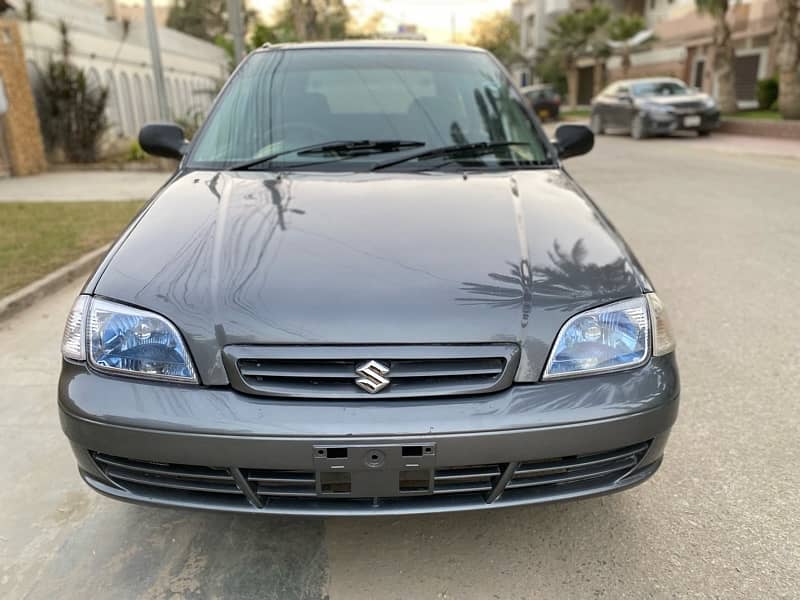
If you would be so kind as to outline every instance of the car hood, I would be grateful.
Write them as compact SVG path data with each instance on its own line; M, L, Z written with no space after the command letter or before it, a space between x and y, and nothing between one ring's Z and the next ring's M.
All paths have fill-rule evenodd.
M179 176L166 186L120 239L88 285L86 291L158 312L173 321L186 338L204 384L227 383L220 349L228 344L395 344L515 342L522 348L518 380L537 381L559 327L572 315L591 306L640 294L647 281L620 238L567 174L555 169L483 174L363 174L192 172Z

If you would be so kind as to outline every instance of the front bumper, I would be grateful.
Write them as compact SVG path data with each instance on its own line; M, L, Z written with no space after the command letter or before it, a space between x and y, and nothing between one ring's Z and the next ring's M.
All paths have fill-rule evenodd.
M403 514L489 508L563 500L615 492L640 483L656 472L678 411L679 381L673 356L654 358L648 364L634 371L530 385L520 385L489 395L429 400L306 401L253 398L222 388L204 388L133 381L91 373L84 365L64 363L59 389L61 425L72 443L82 477L95 490L118 499L152 504L241 512L326 515Z
M652 135L667 134L677 131L711 131L717 129L720 124L720 113L717 109L708 111L685 113L646 113L645 120L645 124L647 133Z

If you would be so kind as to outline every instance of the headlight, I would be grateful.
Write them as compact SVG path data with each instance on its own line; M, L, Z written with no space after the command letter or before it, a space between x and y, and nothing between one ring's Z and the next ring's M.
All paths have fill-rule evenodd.
M77 360L88 360L97 370L151 379L191 383L197 383L195 371L187 349L179 333L174 326L162 317L153 313L108 301L80 295L69 315L62 345L62 351L65 357Z
M569 376L622 370L643 364L650 356L652 343L653 355L662 355L673 351L675 346L662 304L654 293L637 298L618 302L581 313L565 323L556 339L543 375L544 380ZM655 324L651 329L651 322Z
M709 97L704 100L704 104L705 108L711 109L716 107L716 103L714 99L710 97Z

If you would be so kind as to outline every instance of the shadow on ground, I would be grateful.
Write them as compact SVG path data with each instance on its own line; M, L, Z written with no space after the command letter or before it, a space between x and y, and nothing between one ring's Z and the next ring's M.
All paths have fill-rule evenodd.
M95 511L78 524L40 575L30 597L62 597L64 590L74 590L76 598L161 598L312 599L322 598L325 581L322 520L263 516L233 515L141 507L102 500Z

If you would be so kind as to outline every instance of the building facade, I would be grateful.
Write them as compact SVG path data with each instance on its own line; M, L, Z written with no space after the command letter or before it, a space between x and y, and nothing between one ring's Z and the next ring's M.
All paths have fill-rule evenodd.
M112 135L134 137L145 122L158 120L158 111L146 25L143 19L122 17L114 0L33 0L33 20L26 20L19 16L19 28L22 36L29 77L34 88L50 61L60 59L62 46L60 22L66 23L71 46L70 60L86 72L90 81L108 88L107 115ZM215 45L164 27L159 27L159 37L170 118L181 119L207 110L221 82L227 76L228 60L224 51Z
M586 10L592 4L592 0L513 0L511 7L512 18L518 23L520 34L519 46L521 55L526 59L512 66L512 73L522 86L535 82L535 75L532 68L537 56L548 44L550 40L550 29L561 15L574 11ZM639 14L644 10L644 0L606 0L605 4L615 11Z
M661 76L677 77L713 95L716 91L713 70L712 18L697 12L694 0L629 0L609 3L614 11L642 15L656 40L631 55L632 65L628 77ZM751 108L757 105L756 98L757 81L775 73L774 36L778 14L776 0L742 0L732 5L728 15L736 56L735 66L737 95L740 108ZM519 84L531 83L537 50L546 46L549 38L548 29L558 16L569 10L581 10L583 0L518 0L512 3L512 13L520 27L520 48L527 61L516 66L513 72ZM586 56L579 61L578 104L588 104L596 87L594 80L598 72L604 73L607 83L622 77L621 60L615 56L607 60L604 69L594 69L594 59Z

